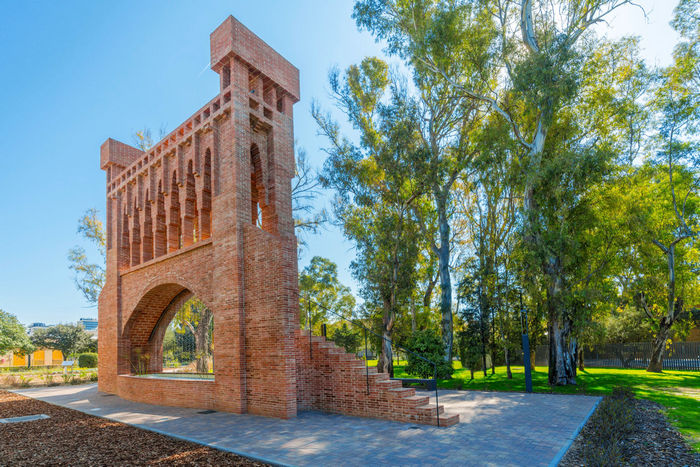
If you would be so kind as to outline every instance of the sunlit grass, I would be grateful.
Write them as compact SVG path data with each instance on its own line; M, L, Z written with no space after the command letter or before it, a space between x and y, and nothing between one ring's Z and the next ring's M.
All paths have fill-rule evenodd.
M685 435L694 449L700 452L700 372L686 371L665 371L659 374L636 369L592 368L577 373L577 384L573 386L553 386L548 385L547 367L537 367L532 373L534 391L540 393L607 395L617 386L626 386L632 389L637 397L655 401L665 406L669 420ZM511 366L513 378L507 379L505 366L496 367L494 375L489 368L486 376L481 372L475 372L474 380L470 380L470 371L462 368L460 362L454 362L455 371L451 380L439 380L438 387L445 389L454 389L517 392L525 392L524 368L520 366ZM399 366L395 363L395 376L411 378L403 370L405 362L401 361ZM376 360L369 360L369 365L376 365Z

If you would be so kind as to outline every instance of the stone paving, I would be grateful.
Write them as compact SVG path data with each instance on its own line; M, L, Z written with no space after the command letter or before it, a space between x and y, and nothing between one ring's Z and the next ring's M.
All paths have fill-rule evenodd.
M287 420L219 412L202 414L200 410L166 407L136 403L98 392L96 384L89 385L35 388L15 391L20 394L55 404L260 459L272 463L292 465L416 465L420 464L505 466L512 465L550 465L560 458L577 431L599 401L599 397L465 391L440 391L440 402L448 413L460 413L461 422L450 429L314 412L301 412L296 418Z

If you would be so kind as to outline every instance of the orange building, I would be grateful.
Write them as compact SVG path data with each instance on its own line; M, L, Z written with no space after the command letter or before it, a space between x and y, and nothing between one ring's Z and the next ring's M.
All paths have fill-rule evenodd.
M28 355L16 352L12 352L0 357L0 367L24 367L28 366L28 358L31 367L42 366L60 365L63 361L63 356L61 351L48 349L40 349Z

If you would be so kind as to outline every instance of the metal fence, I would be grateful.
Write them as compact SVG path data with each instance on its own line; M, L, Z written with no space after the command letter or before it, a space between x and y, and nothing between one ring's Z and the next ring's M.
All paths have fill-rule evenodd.
M653 345L646 341L645 343L608 344L596 346L592 348L584 347L584 366L589 367L601 367L643 369L648 367ZM700 342L682 342L668 345L664 353L663 368L667 370L695 370L700 371ZM548 345L540 345L536 347L535 360L537 366L548 366Z

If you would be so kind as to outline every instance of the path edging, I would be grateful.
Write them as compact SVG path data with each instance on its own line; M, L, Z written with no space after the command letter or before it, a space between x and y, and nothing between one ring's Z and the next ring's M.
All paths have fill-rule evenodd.
M595 411L602 400L602 397L598 397L598 399L585 418L580 424L574 432L572 436L568 439L567 443L562 447L552 461L550 462L549 467L557 467L579 434L583 428Z

